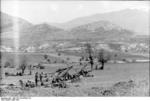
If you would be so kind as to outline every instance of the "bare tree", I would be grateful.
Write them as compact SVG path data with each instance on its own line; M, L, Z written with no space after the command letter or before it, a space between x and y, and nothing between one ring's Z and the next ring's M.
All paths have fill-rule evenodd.
M32 75L32 65L30 65L28 66L29 74L30 75Z
M22 62L21 60L20 70L21 68L21 75L24 75L25 70L27 66L27 62L25 58L24 58Z
M46 60L48 59L48 55L45 54L44 57L45 61Z
M101 49L98 54L98 62L102 64L101 65L100 69L103 70L104 69L104 65L110 58L110 56L109 55L105 53L103 49Z
M6 68L10 66L11 66L10 62L6 61L4 67Z
M94 61L93 56L93 52L92 47L90 43L86 43L85 46L86 49L85 50L88 55L90 66L91 64L91 70L93 70Z

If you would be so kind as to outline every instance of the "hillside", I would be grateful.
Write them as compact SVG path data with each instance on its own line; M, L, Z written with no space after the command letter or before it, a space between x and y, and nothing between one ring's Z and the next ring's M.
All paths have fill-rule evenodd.
M114 24L108 21L96 21L98 22L94 22L79 26L74 28L69 31L71 33L78 39L102 39L106 40L104 39L112 40L110 39L115 39L128 38L134 34L132 31L121 28L121 27Z
M56 40L70 38L68 39L73 38L70 34L69 36L69 33L65 31L64 30L50 25L45 23L41 24L35 25L21 32L22 34L20 42L22 44L26 43L33 44L41 44L49 41L50 40Z
M147 12L142 11L138 10L130 9L125 9L125 10L110 12L106 13L102 13L89 16L77 18L72 20L71 21L60 24L52 24L58 27L66 29L70 29L75 27L89 23L91 23L97 21L105 20L115 24L123 28L134 31L135 32L137 33L135 34L140 34L140 35L144 34L148 34L149 32L149 13Z
M0 27L1 31L1 38L7 38L11 39L12 37L12 39L16 37L15 34L16 33L20 31L30 27L33 25L31 23L21 18L11 16L2 12L0 12L1 18L1 23ZM18 30L19 28L19 31Z
M16 19L21 20L17 22L20 30L19 31L19 42L20 48L24 48L23 49L30 47L38 48L39 47L43 47L54 48L57 44L65 42L71 43L71 42L75 43L76 42L87 42L85 41L97 42L101 41L102 42L123 42L130 43L137 42L135 43L141 42L145 43L145 38L138 38L134 37L134 32L131 30L126 29L116 24L111 22L111 21L106 20L92 21L91 23L89 19L88 21L90 22L80 25L79 25L68 30L63 29L58 27L56 27L47 23L43 23L35 25L33 25L29 23L22 19L10 16L6 14L7 16L3 22L1 26L2 30L2 35L1 39L2 41L2 45L6 46L7 47L16 47L14 46L15 36L15 32L12 28L14 27L13 22L13 18L14 20ZM5 15L4 13L3 17ZM85 21L84 18L83 21ZM146 43L147 45L147 40Z
M76 39L81 40L98 39L103 38L104 40L107 39L113 39L117 40L123 38L129 38L132 34L133 36L133 32L129 31L130 30L123 29L120 27L116 25L111 23L108 21L97 21L99 22L95 22L79 26L72 29L68 31L69 30L64 30L50 25L45 23L41 24L35 25L27 29L22 32L21 32L23 36L21 38L20 42L21 44L28 43L32 44L31 43L35 45L45 43L49 43L49 41L56 40L78 40Z

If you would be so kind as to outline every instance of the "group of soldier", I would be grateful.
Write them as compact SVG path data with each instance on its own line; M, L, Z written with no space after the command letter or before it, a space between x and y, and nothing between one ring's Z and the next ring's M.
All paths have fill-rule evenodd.
M35 86L38 86L39 83L42 87L44 85L44 81L43 80L44 76L43 72L40 73L36 72L35 75Z
M36 72L34 75L34 85L35 87L40 86L44 86L45 82L45 77L47 82L48 79L49 81L48 76L48 75L43 73L43 72L38 73L40 72ZM69 78L73 79L74 78L78 78L75 76L82 75L84 76L88 75L88 71L87 71L83 69L80 69L82 70L78 73L74 75L68 75L67 74L69 73L65 72L67 73L64 73L64 76L66 74L67 76L65 76L65 77L69 79ZM85 61L89 61L89 62L91 65L91 69L93 69L93 63L94 65L93 58L91 57L89 57L89 60L85 60L84 56L83 58L82 56L79 61L80 65L85 65L84 67L88 66L86 65L84 63L84 59ZM32 66L30 64L29 68L29 72L30 71L29 74L32 75L32 71L31 70L32 70ZM33 82L29 82L28 80L27 85L29 88L30 86ZM58 80L53 80L56 81ZM67 67L66 70L67 71Z
M35 87L40 86L44 86L44 82L49 80L48 79L47 77L48 77L48 76L42 72L40 73L36 72L34 76L35 76L34 79L35 77L35 81L34 82L29 80L26 82L21 81L23 80L19 80L21 88L28 87L32 88ZM45 79L46 77L47 79Z

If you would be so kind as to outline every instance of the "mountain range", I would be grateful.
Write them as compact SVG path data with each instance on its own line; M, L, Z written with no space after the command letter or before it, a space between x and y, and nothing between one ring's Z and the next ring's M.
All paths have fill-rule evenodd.
M21 30L26 29L32 26L32 24L25 20L21 18L15 17L12 16L5 13L0 12L1 19L1 23L0 27L1 31L1 37L12 38L13 37L14 39L14 35L13 34L19 30L17 29Z
M100 14L95 14L95 15L78 18L75 19L65 23L60 24L52 23L54 24L44 23L35 25L21 18L11 16L7 14L1 12L1 33L1 37L3 41L3 43L12 44L12 40L16 39L15 38L16 33L19 33L20 40L20 44L29 44L27 45L36 44L41 44L47 42L51 40L63 40L82 39L80 40L89 39L113 39L128 38L132 36L133 35L139 35L139 34L143 35L148 34L149 27L148 18L148 13L142 11L136 10L127 9L125 10L112 12ZM19 31L13 28L17 28L18 27ZM15 27L15 23L19 24Z
M82 25L97 21L99 21L103 20L108 21L117 25L123 28L134 31L137 34L144 35L142 34L147 35L149 34L148 30L149 32L149 12L147 12L135 9L124 9L124 10L109 12L105 13L95 14L90 16L82 17L71 20L71 21L59 24L58 23L52 24L54 25L61 28L65 29L69 29Z

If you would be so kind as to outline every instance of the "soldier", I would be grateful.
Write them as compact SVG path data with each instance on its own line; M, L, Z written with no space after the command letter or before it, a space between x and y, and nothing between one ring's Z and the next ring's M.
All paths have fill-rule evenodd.
M24 88L24 84L22 80L19 80L19 82L22 90Z
M82 65L82 56L79 60L80 65Z
M38 72L36 72L35 75L35 84L37 87L38 83Z
M29 65L29 75L32 75L32 65Z
M91 65L91 72L93 69L94 61L92 56L89 56L90 62L89 62Z
M41 86L43 86L43 71L40 75L40 78Z

